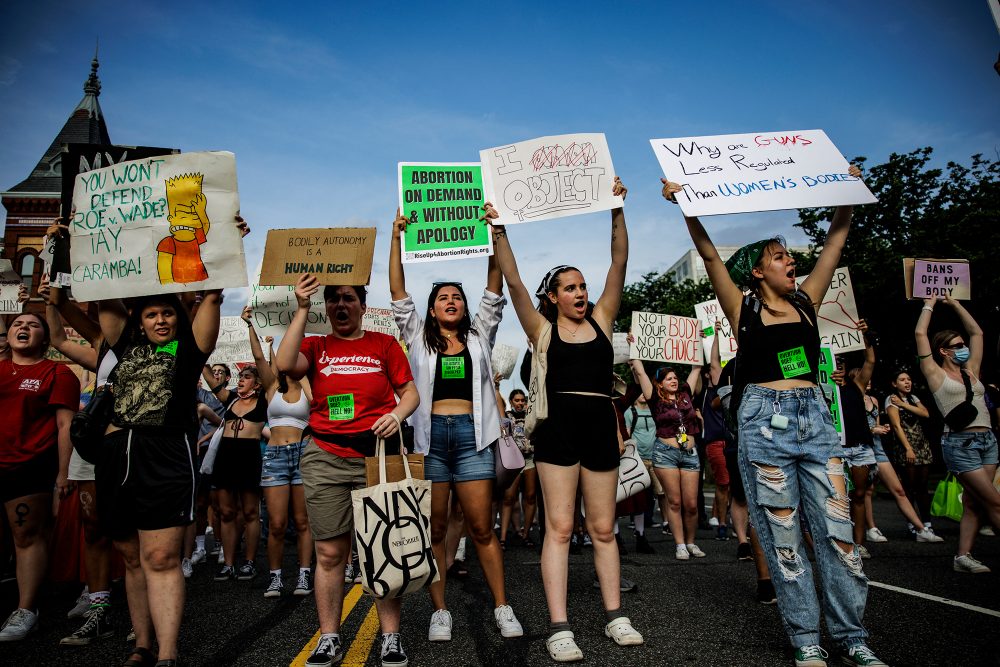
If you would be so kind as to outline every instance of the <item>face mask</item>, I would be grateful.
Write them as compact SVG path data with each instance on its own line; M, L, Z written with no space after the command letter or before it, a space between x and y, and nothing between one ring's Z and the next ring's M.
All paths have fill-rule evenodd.
M953 350L953 359L955 363L960 364L964 364L969 360L970 356L970 351L968 347L964 347Z

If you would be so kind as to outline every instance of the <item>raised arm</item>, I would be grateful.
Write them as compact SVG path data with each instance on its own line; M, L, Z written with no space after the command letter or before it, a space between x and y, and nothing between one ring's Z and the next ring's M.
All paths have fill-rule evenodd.
M684 216L690 237L705 265L709 278L721 307L731 323L738 323L742 293L739 287L732 280L717 250L700 221L697 217ZM682 186L662 178L662 196L668 201L677 204L675 195L683 190Z
M251 349L260 380L265 390L271 389L277 382L276 376L272 371L269 361L265 358L260 340L255 331L252 319L252 307L246 306L241 313L241 317L248 327L248 335Z
M866 390L874 371L876 360L876 353L868 334L868 327L865 320L861 319L858 323L858 330L862 332L865 345L865 353L864 362L859 372L854 376L854 383L863 394Z
M702 379L701 371L703 367L702 365L692 366L687 379L687 384L690 389L692 397L701 391Z
M309 369L309 360L299 351L304 337L312 295L316 293L320 287L318 279L307 273L298 278L295 290L295 295L298 307L279 346L277 353L277 366L280 371L297 380L305 376Z
M949 297L945 297L944 302L956 311L967 334L970 356L965 366L974 376L979 377L984 348L984 335L982 329L960 301L954 300Z
M495 254L488 257L488 265L486 289L494 294L503 295L503 276L498 263Z
M820 304L828 289L834 273L840 263L842 252L847 240L852 218L853 206L841 206L836 208L831 225L823 245L823 249L807 279L802 283L801 288L809 297L813 304ZM849 169L849 174L856 178L861 178L861 170L852 164Z
M492 228L494 239L494 256L506 282L519 322L532 343L536 342L546 320L535 308L532 297L523 283L504 227L497 226ZM491 203L487 202L484 207L485 211L484 219L489 225L491 220L495 219L499 216Z
M215 384L216 380L212 373L211 366L206 364L202 370L202 377L206 385L213 394L224 404L230 400L232 393L227 387L225 382Z
M710 354L710 380L713 387L718 386L721 376L723 368L721 361L720 345L721 333L721 322L717 319L714 324L715 334Z
M610 338L614 322L619 310L625 279L629 251L628 236L623 207L611 210L611 262L602 294L595 304L594 311L595 320L602 326L606 335ZM613 194L624 199L627 195L627 189L616 175L613 186Z
M633 378L640 388L644 397L647 401L652 398L654 389L651 381L645 371L641 360L635 359L630 359L629 365L632 372Z
M915 333L916 350L921 371L926 379L932 392L938 390L943 382L944 374L943 370L934 359L928 335L928 330L937 298L933 297L925 300L916 324Z
M66 337L63 325L63 320L57 307L50 303L46 305L45 315L50 331L51 345L62 354L85 369L96 371L98 359L98 349L93 346L84 346L70 340Z
M397 209L397 215L393 223L390 245L389 268L389 282L391 298L395 302L404 299L407 295L405 284L405 276L401 256L401 236L405 231L408 221L406 217L402 215L400 209Z

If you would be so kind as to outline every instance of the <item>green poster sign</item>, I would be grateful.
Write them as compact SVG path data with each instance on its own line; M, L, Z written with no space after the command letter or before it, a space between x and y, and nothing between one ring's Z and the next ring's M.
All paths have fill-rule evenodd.
M845 437L842 418L842 411L840 389L833 381L832 375L836 368L834 356L831 348L821 346L819 359L818 378L819 384L829 404L835 428L840 436L841 444L845 444Z
M487 226L480 221L483 211L484 197L481 165L476 163L399 163L399 197L400 209L409 220L402 246L404 263L458 259L492 254L492 239Z

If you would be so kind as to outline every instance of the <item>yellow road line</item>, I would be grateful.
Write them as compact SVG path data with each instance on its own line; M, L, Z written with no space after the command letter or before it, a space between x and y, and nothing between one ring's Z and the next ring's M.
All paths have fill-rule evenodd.
M341 622L343 623L357 604L363 592L361 585L355 584L345 596L343 603ZM320 633L318 629L302 650L290 664L290 667L304 667L306 661L318 642Z
M372 604L343 661L340 667L364 667L371 650L372 645L379 632L379 621L375 605Z

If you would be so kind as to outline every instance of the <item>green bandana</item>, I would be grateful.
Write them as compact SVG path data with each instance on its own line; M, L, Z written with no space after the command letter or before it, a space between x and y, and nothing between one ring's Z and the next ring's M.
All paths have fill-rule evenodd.
M733 282L741 289L747 289L751 286L752 270L757 264L768 245L775 241L780 242L784 245L783 239L773 237L757 241L744 246L735 252L725 263L726 267Z

